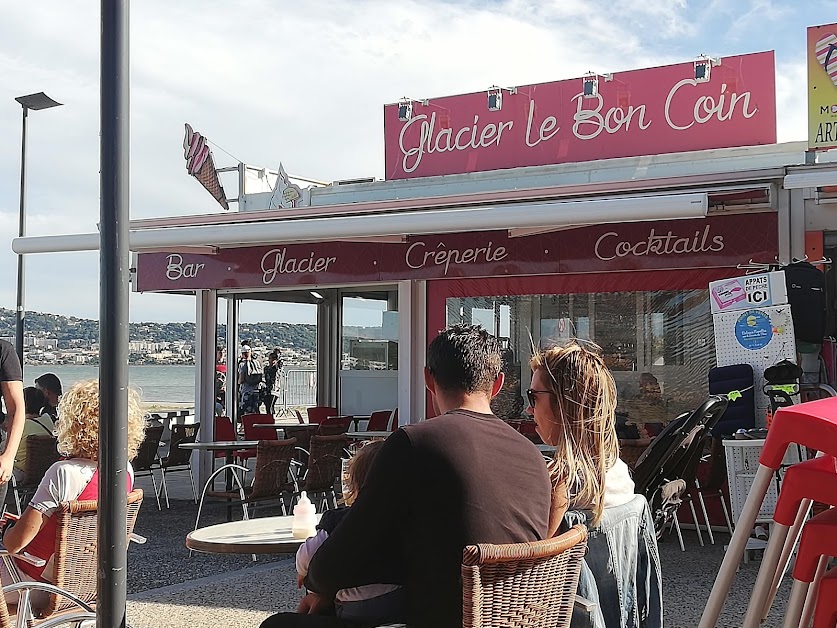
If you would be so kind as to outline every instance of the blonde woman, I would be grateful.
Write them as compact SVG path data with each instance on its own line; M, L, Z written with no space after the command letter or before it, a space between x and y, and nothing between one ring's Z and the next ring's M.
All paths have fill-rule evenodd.
M50 467L41 481L30 503L13 527L7 527L3 536L3 545L11 554L24 552L47 561L45 567L36 567L25 561L16 561L20 579L51 582L56 532L56 521L52 516L60 503L75 500L98 499L98 487L99 387L97 379L76 384L61 398L59 406L59 419L56 425L59 453L66 457ZM144 438L146 421L138 393L130 388L128 394L128 458L134 459ZM129 462L127 475L128 491L133 488L133 470ZM1 582L6 585L11 577L4 567ZM33 605L38 605L33 595Z
M597 351L573 341L564 346L552 348L536 353L529 362L533 372L532 384L527 394L530 406L528 412L534 416L537 431L544 442L556 447L553 461L548 465L553 486L553 497L549 528L550 535L554 535L567 508L593 511L592 526L597 525L604 509L628 503L634 496L634 485L627 467L619 458L619 446L615 428L616 388L613 378Z

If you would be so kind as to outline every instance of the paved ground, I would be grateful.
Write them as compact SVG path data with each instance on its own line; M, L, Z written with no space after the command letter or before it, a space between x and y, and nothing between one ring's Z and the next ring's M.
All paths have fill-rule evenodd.
M138 521L137 532L150 538L145 546L132 546L129 559L129 619L134 628L195 628L203 626L257 627L261 620L277 610L293 610L300 596L296 588L294 565L289 555L279 555L253 563L248 556L189 555L184 545L184 537L194 525L196 507L189 501L174 501L170 510L158 511L149 491ZM660 544L663 565L666 627L671 628L692 628L697 625L723 555L723 545L729 537L716 534L717 546L699 547L694 531L685 531L686 553L681 552L675 537L669 537ZM758 561L742 565L719 626L732 628L740 625L758 568ZM216 508L202 517L202 525L223 520L225 512ZM179 496L186 497L188 489L184 482L172 491ZM781 619L774 614L763 627L781 626ZM787 598L789 586L784 584L777 603L781 606Z

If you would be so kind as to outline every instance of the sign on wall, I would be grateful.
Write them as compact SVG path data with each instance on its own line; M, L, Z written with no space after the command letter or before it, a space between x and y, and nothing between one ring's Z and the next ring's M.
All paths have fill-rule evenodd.
M510 237L506 231L494 231L412 236L405 243L377 242L331 242L220 249L217 254L167 253L143 253L138 256L136 288L141 291L162 291L235 288L262 288L418 279L446 279L462 277L492 277L626 271L732 267L741 262L773 259L777 250L777 214L768 212L755 222L751 216L733 215L701 219L599 225L520 237Z
M700 78L694 62L617 73L609 77L595 77L597 87L585 96L582 78L516 87L512 90L499 90L500 99L486 91L384 106L386 179L398 179L677 152L776 143L775 65L773 51L723 58Z
M711 282L709 288L711 299L711 309L712 313L749 309L755 307L762 307L787 304L787 293L784 272L771 272L737 277Z
M807 32L808 88L808 140L810 149L827 149L837 147L837 24L808 27Z

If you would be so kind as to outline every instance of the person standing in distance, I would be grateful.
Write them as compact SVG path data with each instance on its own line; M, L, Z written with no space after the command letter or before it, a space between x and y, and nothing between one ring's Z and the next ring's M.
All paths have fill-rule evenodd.
M9 482L14 470L14 460L20 445L25 423L25 405L23 391L23 381L21 364L14 348L9 342L0 339L0 389L5 407L5 429L2 433L2 454L0 454L0 509L4 505Z
M552 489L545 462L534 444L491 413L490 400L503 386L500 351L496 338L477 326L454 326L442 331L429 346L424 380L440 416L401 428L384 442L351 509L311 558L304 584L310 593L303 598L297 614L276 614L263 621L261 628L322 627L347 627L358 625L330 615L337 591L370 583L390 584L404 586L406 624L412 628L453 628L462 626L461 562L465 546L480 543L519 543L547 539Z
M57 409L62 392L62 386L59 378L54 373L46 373L35 379L35 387L39 389L44 393L47 403L43 410L55 421L59 415Z

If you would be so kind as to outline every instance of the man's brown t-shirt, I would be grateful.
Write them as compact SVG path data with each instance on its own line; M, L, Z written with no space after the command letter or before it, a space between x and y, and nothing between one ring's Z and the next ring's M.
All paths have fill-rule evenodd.
M464 546L479 543L513 543L540 540L547 535L551 487L544 459L532 443L495 416L457 410L421 423L405 427L390 436L379 452L355 504L311 560L306 584L310 590L330 596L340 589L374 583L399 584L406 587L409 626L440 628L461 626L462 599L460 569Z

